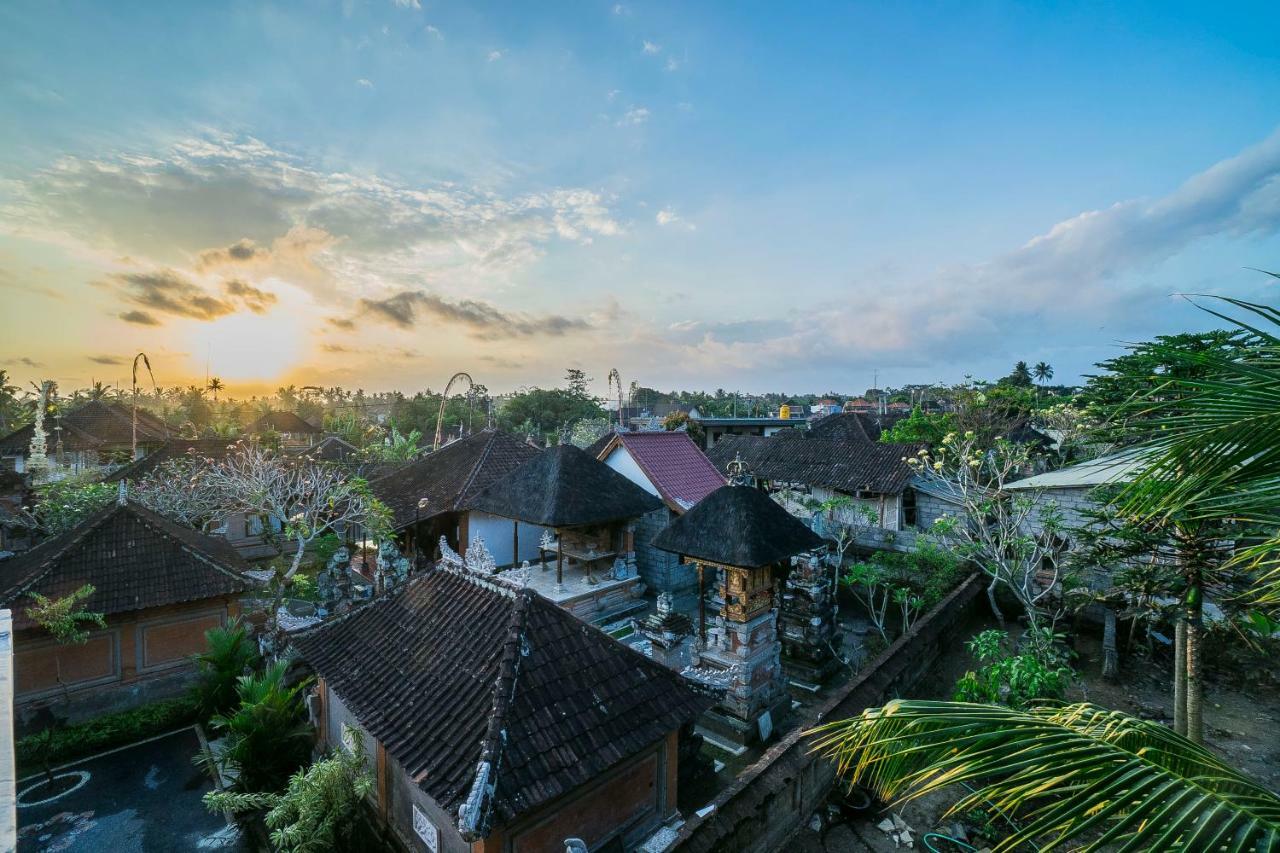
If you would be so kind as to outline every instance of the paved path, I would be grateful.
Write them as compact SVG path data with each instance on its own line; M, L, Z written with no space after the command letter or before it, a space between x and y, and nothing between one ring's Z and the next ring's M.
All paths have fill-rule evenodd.
M246 849L221 815L210 814L201 803L202 795L213 787L210 777L191 762L201 746L194 729L185 730L81 762L58 772L89 772L88 783L51 803L18 808L19 853L45 853L105 851L112 853L152 853L205 850L242 851ZM32 783L19 783L19 790Z

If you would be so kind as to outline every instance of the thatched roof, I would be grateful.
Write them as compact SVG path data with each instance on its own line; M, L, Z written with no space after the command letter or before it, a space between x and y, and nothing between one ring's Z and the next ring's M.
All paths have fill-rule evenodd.
M490 486L471 503L471 508L508 518L549 527L566 527L596 524L638 517L664 506L660 500L582 450L566 444L545 451Z
M653 545L659 549L693 558L726 565L754 568L776 563L797 554L824 545L822 538L760 490L744 485L729 485L716 490L683 515L677 518L654 539Z

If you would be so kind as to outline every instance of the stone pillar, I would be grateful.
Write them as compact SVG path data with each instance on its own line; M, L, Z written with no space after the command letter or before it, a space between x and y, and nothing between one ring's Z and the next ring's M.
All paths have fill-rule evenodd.
M784 666L798 680L817 685L828 679L841 665L836 653L841 641L839 627L835 620L833 591L829 574L818 557L813 555L792 558L793 569L782 593L778 620Z

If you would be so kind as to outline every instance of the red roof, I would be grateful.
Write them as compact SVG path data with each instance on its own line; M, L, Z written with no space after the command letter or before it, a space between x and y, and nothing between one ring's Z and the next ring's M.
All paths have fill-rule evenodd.
M680 512L687 510L727 482L714 465L684 431L648 431L619 433L615 436L652 483L668 506ZM605 459L615 445L610 443L610 448L600 456Z

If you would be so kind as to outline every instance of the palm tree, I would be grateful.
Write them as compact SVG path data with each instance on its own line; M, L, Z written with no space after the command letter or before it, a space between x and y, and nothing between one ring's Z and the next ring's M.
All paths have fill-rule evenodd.
M1043 850L1273 850L1280 844L1280 799L1203 749L1159 724L1086 703L1020 709L963 703L900 700L815 729L816 747L836 760L840 774L873 790L882 800L897 801L919 797L955 784L964 784L969 792L949 809L949 816L977 808L994 809L1017 822L994 849L998 853L1027 845Z
M1039 361L1032 369L1032 374L1042 385L1054 377L1054 370L1052 366L1044 361Z
M215 376L209 379L207 385L208 390L212 393L214 402L217 403L217 396L219 391L224 389L224 384L220 378Z

